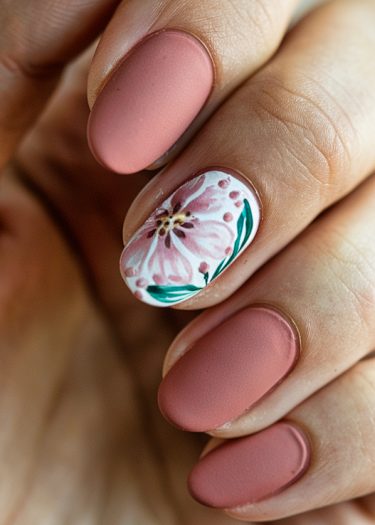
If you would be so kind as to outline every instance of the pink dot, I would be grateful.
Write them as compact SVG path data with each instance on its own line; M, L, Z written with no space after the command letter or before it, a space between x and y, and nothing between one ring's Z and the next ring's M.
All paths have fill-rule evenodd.
M237 201L235 204L236 207L241 207L243 205L243 201Z
M228 255L230 255L231 254L233 250L232 247L227 247L225 250L225 254Z
M157 274L154 274L152 277L153 280L156 284L161 285L163 284L164 280L161 275Z
M124 270L125 277L133 277L137 274L136 270L132 267L129 267Z
M175 283L182 283L183 280L182 280L181 276L171 274L169 275L168 276L168 280Z
M240 194L238 191L232 191L229 193L229 197L234 200L239 198Z
M203 262L200 263L199 268L199 272L203 274L207 273L209 271L209 267L208 263L203 261Z
M143 278L141 278L136 281L136 286L140 288L145 288L148 284L147 280Z
M223 179L218 182L218 186L223 189L227 188L229 185L229 180L227 179Z
M233 220L233 216L230 212L226 212L223 216L223 220L226 222L231 222Z
M137 299L141 300L143 299L143 295L141 291L137 290L134 294L134 295Z

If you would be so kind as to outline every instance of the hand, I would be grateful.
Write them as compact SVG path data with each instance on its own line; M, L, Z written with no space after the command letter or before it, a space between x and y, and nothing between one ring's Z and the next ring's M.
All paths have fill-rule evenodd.
M333 2L310 15L291 32L278 53L221 107L177 160L154 178L132 205L124 228L125 248L122 259L123 276L132 291L143 301L162 306L176 304L185 309L215 305L235 292L228 301L202 315L179 336L169 351L159 396L161 408L169 420L188 431L206 431L218 438L246 437L225 443L207 454L192 471L189 484L193 495L203 503L222 508L239 519L272 520L317 509L371 493L374 489L372 470L373 361L359 362L373 350L373 210L374 178L369 178L375 163L372 138L375 107L371 85L375 74L372 64L374 4L370 2ZM340 522L344 512L359 522L365 510L371 517L373 498L368 498L304 515L287 523ZM114 158L98 133L100 120L108 117L104 90L97 110L93 107L93 144L100 159L110 162ZM109 89L122 86L120 68L109 84ZM263 263L267 263L244 287L240 287ZM271 262L266 261L292 241L291 245ZM239 199L230 201L232 184ZM238 214L233 213L235 202L240 202ZM276 423L285 417L292 423ZM115 160L122 163L121 150ZM264 206L257 206L257 194ZM158 195L171 195L165 201Z
M187 431L205 431L214 436L188 479L191 492L202 503L225 510L230 515L242 520L266 521L284 519L284 524L374 523L375 515L373 463L374 397L374 282L375 194L373 132L375 101L372 88L375 74L373 62L375 6L373 2L333 2L312 13L293 30L276 56L227 101L175 162L154 178L133 204L125 225L124 277L132 290L140 291L142 300L156 304L177 303L180 309L215 305L229 296L228 300L204 313L181 333L169 350L165 364L165 376L159 392L160 406L168 420ZM184 290L195 296L184 302L181 291L188 272L184 260L196 262L207 246L220 252L219 236L207 236L205 245L198 235L209 202L219 210L216 220L221 223L222 239L226 238L225 214L230 204L230 188L240 180L251 182L261 195L263 220L252 243L230 261L231 266L217 262L222 273L208 266L208 288L189 281ZM159 286L154 276L165 273L161 262L166 260L166 221L178 215L179 222L168 229L176 252L167 269L172 274L174 260L177 270ZM233 235L233 250L244 237L242 215L237 215L238 238ZM159 200L154 212L156 187L162 195L173 195L165 201ZM187 222L192 224L183 238L175 232ZM241 202L252 192L244 185ZM249 207L255 218L257 209L255 203ZM225 166L216 170L203 168L212 165ZM201 170L199 177L188 180L194 172ZM182 202L175 214L172 205ZM173 283L180 276L179 289ZM192 245L193 257L186 255ZM139 279L147 284L137 285Z
M92 53L89 48L78 60L73 58L95 37L112 13L115 2L26 1L22 2L1 2L0 135L2 172L0 196L1 238L1 265L0 306L1 310L0 375L0 454L2 469L0 481L1 522L22 525L103 523L107 524L178 524L181 511L190 523L212 523L212 513L191 500L185 490L185 476L203 440L187 437L185 441L165 425L156 407L156 388L160 377L161 359L172 337L184 321L180 314L147 308L135 301L122 284L118 268L123 213L148 178L144 173L125 178L114 175L98 166L86 146L87 105L86 98L87 76ZM72 60L60 80L59 74L64 62ZM227 524L229 519L218 515L216 524ZM57 89L49 103L48 96L56 85Z
M95 167L84 146L83 133L86 112L83 98L85 67L84 59L68 74L72 75L60 89L41 121L19 151L3 183L4 217L9 217L6 256L9 263L3 268L9 294L4 293L4 311L10 312L11 322L4 322L4 341L19 358L10 360L2 413L10 419L4 439L3 457L14 457L3 494L8 520L40 523L50 518L50 500L63 492L59 506L53 509L56 522L95 520L105 512L106 523L120 521L152 523L156 516L159 523L179 522L180 511L188 523L230 523L229 519L208 513L189 502L181 491L184 473L193 456L195 447L188 437L184 441L160 424L151 404L158 366L159 352L176 327L176 316L165 317L161 326L161 312L134 306L130 296L120 289L114 263L118 246L116 231L121 214L145 180L144 174L131 179L119 179ZM263 150L256 148L257 177L251 180L262 197L264 223L247 253L253 253L253 269L242 256L202 294L191 300L192 307L219 302L232 292L258 267L306 226L320 210L354 187L371 169L371 147L361 143L361 162L355 165L335 196L328 186L326 200L317 198L325 184L315 183L290 186L289 205L281 208L287 212L307 187L314 197L312 207L307 209L305 200L295 213L302 223L279 234L277 207L266 190L272 181L265 178L261 187L262 174L267 165L280 168L274 160L265 158ZM212 163L206 151L210 151L215 164L231 160L230 147L234 147L232 161L242 151L246 152L243 142L233 145L223 132L229 125L218 128L226 107L229 115L239 100L233 97L208 124L186 152L165 172L154 180L134 207L142 205L145 219L153 201L160 203L158 183L168 193L196 169ZM265 33L250 67L231 81L230 75L223 75L228 89L216 99L216 106L241 82L273 53L284 31L293 7L291 1L289 11L274 16L280 23ZM18 126L4 159L10 154L32 118L21 104L2 104L22 125ZM134 223L128 221L126 235L128 240L143 218L132 212ZM159 23L164 26L169 13L172 26L178 26L171 9L165 9ZM297 162L290 167L291 181L297 183L301 176ZM216 310L226 317L237 298L235 294L232 303L225 303ZM365 95L361 101L370 122L372 103ZM20 312L9 307L20 288L26 298L17 297ZM310 168L313 175L321 167L313 153ZM87 13L75 12L71 15L81 23L88 20ZM214 108L214 103L203 110L200 126ZM352 354L337 373L353 364L356 359ZM160 449L169 464L160 471ZM294 310L292 301L284 308L299 322ZM30 101L30 89L21 90L18 95ZM42 31L49 26L36 10ZM369 136L361 127L365 119L358 119L362 139ZM82 174L90 173L90 194ZM10 101L16 92L13 84L5 100ZM205 140L214 131L220 142ZM281 238L266 244L274 231ZM263 289L258 288L263 300L271 300ZM35 334L44 334L40 344L35 344ZM363 89L355 81L359 73L353 74L354 88ZM137 14L137 3L128 2L123 5L133 5L133 13ZM113 19L118 21L125 11L120 9ZM36 18L28 20L35 33ZM246 156L241 161L246 169L249 162ZM261 129L254 123L253 136ZM34 92L39 96L43 95L38 85ZM95 489L95 504L89 499ZM270 132L276 122L270 118ZM332 363L338 354L332 349ZM19 491L6 492L15 485ZM132 402L134 391L139 404ZM244 125L244 138L250 131ZM170 154L176 155L181 143ZM19 326L23 328L21 346ZM285 503L289 512L297 511ZM187 347L183 336L181 349ZM318 388L314 382L310 394ZM26 274L23 260L28 261ZM14 261L22 261L22 269ZM263 275L269 276L267 266ZM20 106L24 114L19 118Z

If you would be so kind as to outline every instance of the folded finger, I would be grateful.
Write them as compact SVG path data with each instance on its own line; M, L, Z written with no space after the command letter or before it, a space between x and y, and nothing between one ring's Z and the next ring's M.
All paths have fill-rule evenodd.
M35 120L55 86L64 64L86 47L102 28L116 5L116 0L95 0L91 2L78 2L70 0L55 0L48 2L41 0L21 0L16 2L0 1L0 167L5 164L12 154L23 135Z

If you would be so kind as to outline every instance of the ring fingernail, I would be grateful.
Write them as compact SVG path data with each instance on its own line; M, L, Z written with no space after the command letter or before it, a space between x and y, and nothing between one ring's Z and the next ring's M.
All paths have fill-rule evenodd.
M199 340L177 361L164 378L159 389L159 407L166 418L178 427L191 431L207 431L215 429L243 414L280 382L295 365L299 355L299 335L289 320L275 309L264 306L252 306L238 312Z
M302 476L309 466L311 454L309 441L306 435L296 426L286 422L280 422L256 434L228 441L214 449L202 458L193 469L189 477L189 489L194 498L206 505L218 508L227 509L258 502L278 493L295 482Z
M125 247L121 257L120 266L123 278L135 296L147 303L158 306L168 306L179 303L197 294L224 271L254 239L260 220L260 206L254 191L228 170L211 169L203 172L185 183L179 188L157 208L133 236Z

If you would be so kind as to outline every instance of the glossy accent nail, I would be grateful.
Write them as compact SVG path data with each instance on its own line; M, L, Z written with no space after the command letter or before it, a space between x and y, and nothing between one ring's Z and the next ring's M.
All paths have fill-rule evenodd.
M232 171L221 169L208 169L186 182L158 207L135 234L124 249L120 263L121 273L126 283L137 298L149 304L157 306L168 306L179 303L197 294L225 270L253 240L259 225L260 217L260 208L258 200L253 190L234 175Z
M189 126L205 103L211 92L214 80L214 69L212 60L205 46L191 34L178 30L163 30L150 35L135 46L120 64L101 92L90 115L88 129L88 138L91 149L97 160L110 169L120 173L133 173L146 168L162 156L178 139Z
M215 429L243 414L275 387L294 367L299 356L299 336L291 321L274 308L263 306L251 306L238 312L200 339L177 361L164 378L159 389L159 407L166 418L178 427L191 431L207 431Z
M280 492L298 480L306 471L310 463L311 452L308 438L298 427L287 422L280 422L256 434L228 441L211 451L199 461L190 474L188 484L192 496L200 502L208 506L224 509L232 508L258 502Z

